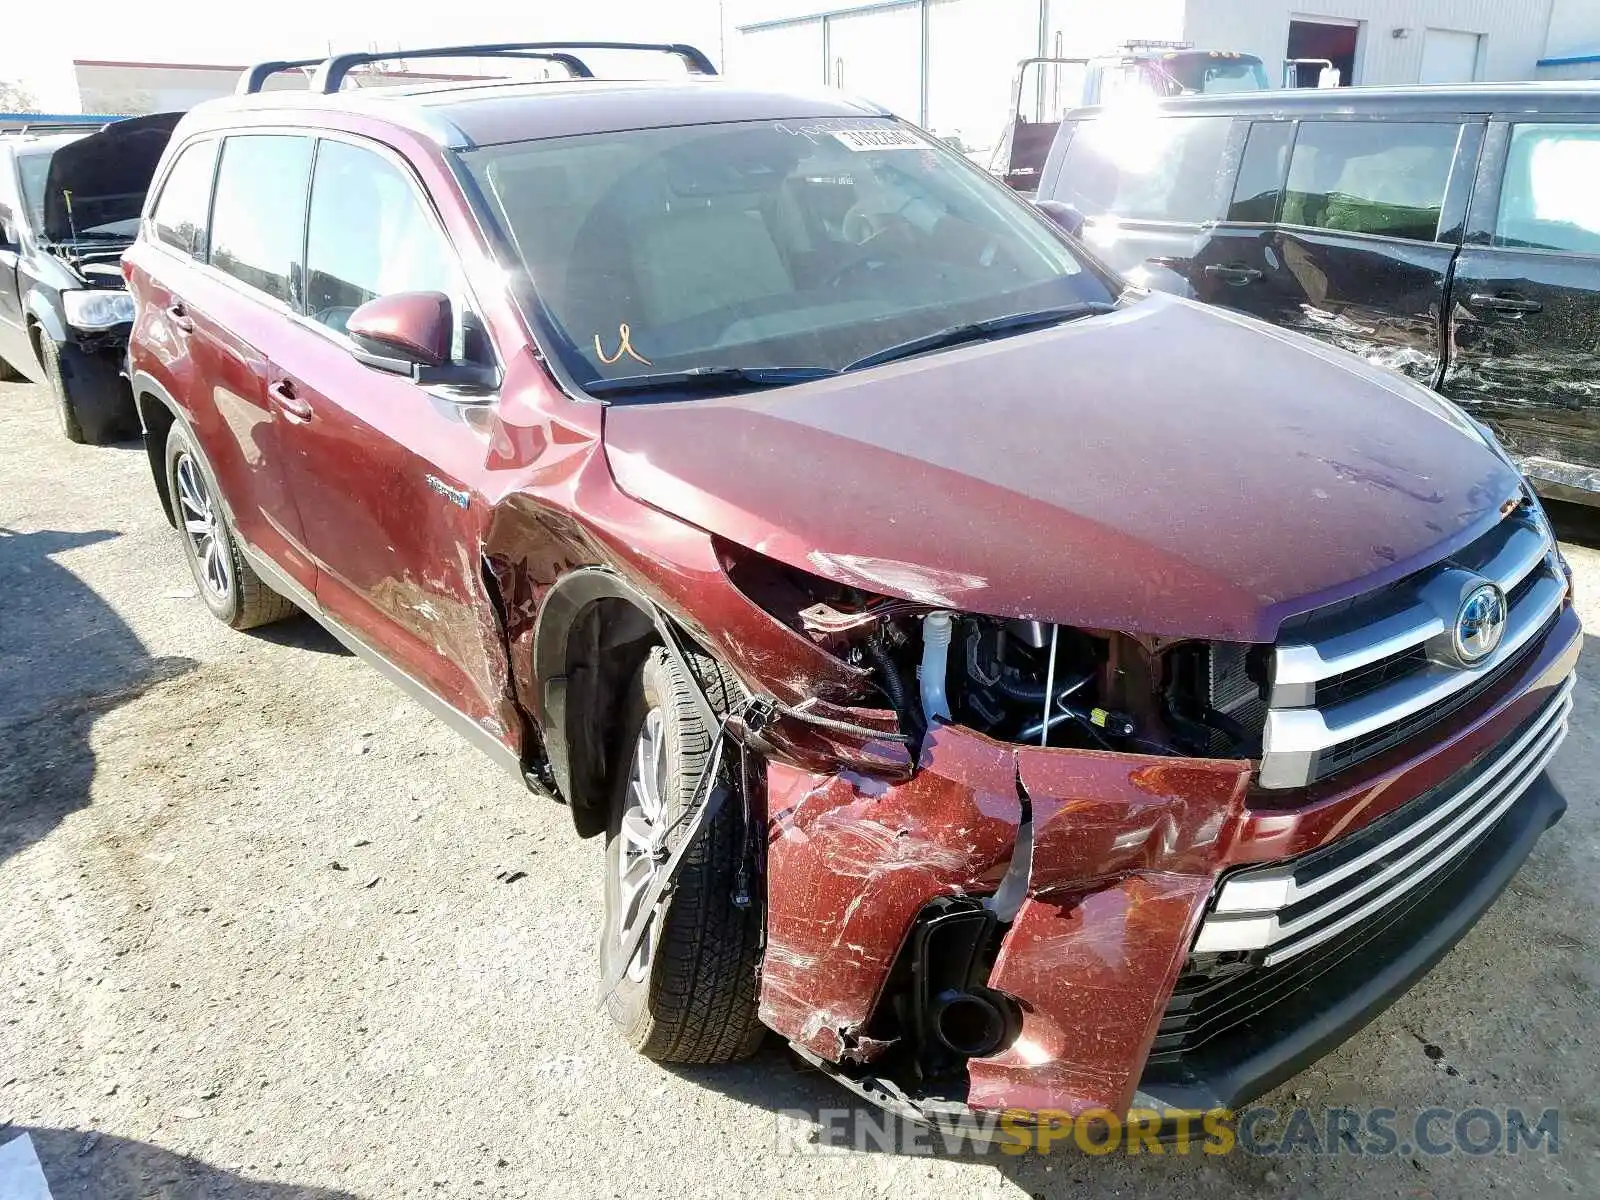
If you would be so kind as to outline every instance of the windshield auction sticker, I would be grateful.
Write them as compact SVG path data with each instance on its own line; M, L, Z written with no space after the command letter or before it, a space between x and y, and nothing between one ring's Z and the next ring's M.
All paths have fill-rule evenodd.
M832 137L848 149L857 152L912 149L919 150L926 148L926 141L909 131L901 128L884 128L831 130Z

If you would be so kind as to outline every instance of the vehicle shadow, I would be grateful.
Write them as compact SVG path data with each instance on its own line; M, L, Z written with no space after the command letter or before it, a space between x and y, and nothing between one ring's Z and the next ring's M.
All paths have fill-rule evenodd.
M1544 506L1560 540L1600 549L1600 507L1561 501L1545 500Z
M313 618L302 612L290 618L251 630L251 637L277 645L338 656L349 656L353 653Z
M68 814L88 804L96 765L89 739L93 723L100 715L136 698L154 684L184 674L197 664L188 658L153 658L123 620L89 587L51 556L120 536L111 530L75 533L50 530L22 533L0 527L0 863L48 835Z
M224 1195L233 1200L357 1200L352 1192L254 1179L145 1142L82 1130L15 1126L0 1131L0 1148L27 1134L53 1200L138 1200L156 1196L164 1200L205 1200Z

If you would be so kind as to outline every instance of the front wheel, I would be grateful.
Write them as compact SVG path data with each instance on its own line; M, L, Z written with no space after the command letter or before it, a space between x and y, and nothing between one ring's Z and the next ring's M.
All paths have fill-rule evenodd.
M267 587L242 555L210 475L199 452L182 426L174 421L168 437L166 455L168 493L197 589L213 615L234 629L244 630L282 619L297 611L292 602Z
M641 921L649 926L606 1007L634 1049L657 1061L704 1064L738 1060L756 1052L764 1032L757 1018L761 920L759 903L740 910L732 901L745 844L742 814L736 798L728 801L686 855L663 910L644 911L642 896L664 864L668 835L691 803L694 780L710 757L716 731L706 728L696 712L691 682L662 647L650 652L627 695L605 851L605 914L600 957L603 975L610 976L622 943ZM738 693L738 684L711 659L693 654L691 660L715 712L725 713Z
M137 422L130 393L110 359L56 343L48 334L41 331L39 335L39 354L63 435L74 443L101 444L116 441L137 432Z

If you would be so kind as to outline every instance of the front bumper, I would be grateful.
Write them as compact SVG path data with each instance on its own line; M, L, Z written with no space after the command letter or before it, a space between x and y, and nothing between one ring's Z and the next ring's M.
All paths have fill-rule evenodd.
M1131 1107L1198 1109L1238 1105L1275 1085L1351 1034L1426 972L1492 902L1565 803L1541 774L1458 864L1406 898L1405 914L1380 913L1357 929L1360 954L1334 955L1348 940L1335 939L1319 971L1296 970L1293 988L1258 987L1256 1006L1199 1046L1160 1043L1196 969L1190 948L1225 873L1301 856L1355 834L1469 771L1549 703L1575 668L1582 631L1569 608L1522 663L1443 733L1437 729L1364 765L1360 781L1332 780L1291 798L1253 791L1251 763L1007 746L958 727L935 730L910 781L892 786L849 774L817 775L775 761L769 768L768 943L761 990L761 1019L866 1097L939 1124L955 1123L962 1112L1124 1113ZM1026 897L999 948L987 985L1013 998L1023 1016L1016 1041L992 1057L969 1059L960 1091L925 1097L882 1076L893 1047L882 1012L908 933L922 908L938 896L993 893L1009 871L1026 871ZM1013 864L1013 848L1032 845L1025 862Z

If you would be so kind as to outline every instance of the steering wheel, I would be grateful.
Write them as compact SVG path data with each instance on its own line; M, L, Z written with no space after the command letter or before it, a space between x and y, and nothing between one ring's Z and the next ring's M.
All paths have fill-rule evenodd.
M854 250L823 284L826 289L840 289L849 280L859 274L879 269L888 264L890 260L885 252L888 248L883 231L879 230L873 233Z

